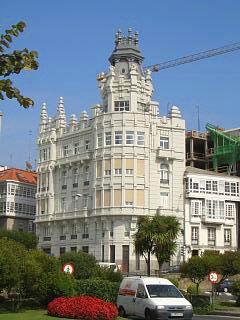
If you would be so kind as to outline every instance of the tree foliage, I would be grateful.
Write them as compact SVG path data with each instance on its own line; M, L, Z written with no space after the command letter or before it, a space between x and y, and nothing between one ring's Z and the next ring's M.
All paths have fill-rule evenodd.
M0 78L0 99L3 100L5 95L8 99L16 98L20 105L26 108L35 104L30 98L23 96L18 88L14 87L12 81L8 77L14 74L18 74L25 69L34 70L38 70L38 61L37 63L38 53L35 51L30 51L26 48L22 50L15 50L11 52L7 53L6 50L10 48L10 44L14 41L14 37L18 37L20 33L24 31L26 25L22 20L15 25L12 25L11 29L7 29L0 37L0 77L3 77L3 79Z
M206 257L205 259L202 257L196 256L194 256L186 262L182 264L180 270L183 276L185 276L191 279L192 282L196 284L197 288L197 292L198 294L200 284L205 278L208 273L208 268L206 262Z
M176 253L177 246L175 240L177 237L180 230L180 224L176 217L172 216L163 216L157 215L152 217L146 216L139 218L137 226L137 231L134 236L135 251L144 257L147 265L147 273L149 277L150 275L151 254L154 254L158 260L159 268L159 273L163 263L169 261L171 256Z
M14 240L22 244L28 249L34 249L37 247L38 241L37 236L33 233L21 231L11 230L0 230L0 239L5 238Z
M9 293L13 290L18 292L20 291L24 276L27 258L27 253L28 253L26 249L23 245L18 243L13 240L7 239L0 239L0 291L5 290Z
M92 277L95 271L96 265L96 261L95 257L89 254L82 251L78 251L80 252L67 252L60 256L60 261L62 266L66 263L73 263L74 267L74 274L75 278L79 280L82 279L87 279Z

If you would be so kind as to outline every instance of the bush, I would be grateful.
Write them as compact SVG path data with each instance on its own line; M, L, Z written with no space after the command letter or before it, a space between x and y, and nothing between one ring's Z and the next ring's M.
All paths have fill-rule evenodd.
M196 295L200 293L201 292L200 287L197 293L197 288L196 284L191 284L187 289L187 293L192 295Z
M109 302L116 303L117 301L118 290L120 285L120 283L113 283L106 280L89 279L87 280L78 280L76 289L77 295L85 295L95 297L101 299L102 299L107 302Z
M236 305L239 306L240 306L240 280L236 280L233 285L232 290L233 295L236 296Z
M70 297L74 295L75 295L75 288L76 286L75 279L71 276L65 273L59 271L59 272L43 274L40 276L35 285L33 285L32 293L34 298L36 298L41 304L46 305L51 301L56 298L59 297Z
M92 279L96 279L107 280L111 282L116 282L118 283L122 281L123 277L121 272L119 271L116 272L110 268L106 267L102 267L98 265L97 265L94 271L94 273L91 278Z
M63 317L74 319L91 320L116 320L118 316L118 312L116 306L111 303L103 301L103 300L87 296L79 296L81 297L63 298L58 298L54 300L48 304L48 314L52 316L64 318Z
M88 279L93 276L96 266L96 261L95 257L89 254L82 251L78 251L80 252L68 252L60 256L59 259L62 266L66 263L72 263L74 266L74 274L75 278L79 280L82 279Z

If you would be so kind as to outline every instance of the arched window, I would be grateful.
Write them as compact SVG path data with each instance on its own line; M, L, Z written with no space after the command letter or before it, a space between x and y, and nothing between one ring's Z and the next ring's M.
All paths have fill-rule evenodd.
M169 180L169 165L167 164L161 164L160 167L160 178L161 182L168 182Z

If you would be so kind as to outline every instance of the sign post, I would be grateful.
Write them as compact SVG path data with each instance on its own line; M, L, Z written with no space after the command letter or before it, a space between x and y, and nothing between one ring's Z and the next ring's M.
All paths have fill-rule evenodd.
M214 301L214 286L218 281L219 283L220 278L220 274L218 272L212 271L210 272L209 272L208 276L208 280L211 282L212 286L212 305Z
M73 274L74 272L74 268L73 264L69 263L67 263L63 265L62 270L64 272L69 274Z

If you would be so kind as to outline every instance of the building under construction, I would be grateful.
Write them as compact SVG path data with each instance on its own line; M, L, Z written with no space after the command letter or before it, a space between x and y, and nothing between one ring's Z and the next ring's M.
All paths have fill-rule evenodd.
M224 172L230 175L235 175L240 176L240 128L227 130L210 124L206 125L207 132L187 131L186 134L186 165L202 169L208 170L212 170L220 173Z

